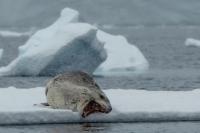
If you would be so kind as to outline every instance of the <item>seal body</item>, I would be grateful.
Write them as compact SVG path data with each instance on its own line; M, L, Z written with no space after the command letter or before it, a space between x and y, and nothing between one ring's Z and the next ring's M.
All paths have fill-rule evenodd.
M76 111L80 113L82 117L85 117L93 113L97 112L108 113L112 110L111 105L107 97L104 93L92 78L88 74L83 72L78 71L76 72L70 72L62 74L59 75L55 77L47 83L46 94L47 98L47 102L52 108L65 109L69 109L73 111Z

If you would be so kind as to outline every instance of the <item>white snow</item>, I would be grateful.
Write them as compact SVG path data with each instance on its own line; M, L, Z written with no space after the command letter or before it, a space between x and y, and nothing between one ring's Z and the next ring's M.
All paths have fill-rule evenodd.
M162 121L168 121L191 120L200 120L200 88L192 91L157 91L133 90L112 89L104 91L110 100L113 108L112 112L108 114L93 114L85 119L80 117L78 113L70 111L71 110L52 109L48 107L40 106L36 106L33 104L38 104L46 101L45 94L45 88L41 87L34 88L28 89L17 89L13 87L7 88L0 88L0 124L28 124L51 123L63 123L96 122L131 122Z
M200 47L200 40L195 39L191 38L187 38L185 42L185 45L188 46L195 46Z
M147 70L149 66L148 62L142 53L135 45L128 43L128 42L124 36L118 35L115 36L104 32L100 30L98 30L97 35L98 40L104 43L104 48L105 48L108 55L107 59L99 66L95 72L97 74L117 72L121 71L125 72L124 71L130 72L131 71L136 71L138 72Z
M1 60L3 53L4 49L0 49L0 60Z
M78 15L76 11L67 8L62 11L60 17L55 23L50 26L35 33L23 46L19 47L19 56L14 60L7 66L0 68L0 75L54 75L69 70L83 70L91 74L101 62L106 59L106 54L102 44L96 39L96 33L97 29L91 25L86 23L70 23L77 21Z

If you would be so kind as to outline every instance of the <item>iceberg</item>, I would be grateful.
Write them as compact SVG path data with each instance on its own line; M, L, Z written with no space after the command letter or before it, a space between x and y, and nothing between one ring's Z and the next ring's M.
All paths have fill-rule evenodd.
M7 66L0 68L0 75L22 75L26 76L43 75L55 75L64 72L68 70L81 70L87 72L91 74L101 62L105 60L107 55L105 51L101 42L96 39L96 35L97 29L91 25L86 23L71 23L77 21L78 17L78 12L71 9L65 8L61 13L61 15L55 23L48 27L44 29L38 31L27 41L25 45L19 47L19 56L14 60Z
M124 36L118 35L115 36L107 33L100 30L98 30L97 35L98 40L104 43L104 47L106 50L108 56L106 60L103 62L101 64L97 69L95 72L95 74L103 74L110 73L129 72L142 72L148 69L149 65L148 62L142 53L135 45L131 44L130 45Z
M200 40L195 39L191 38L187 38L185 42L185 45L188 46L193 46L200 47Z
M125 37L118 35L112 35L98 29L96 27L86 23L79 22L79 12L68 8L66 8L61 11L61 14L57 21L48 27L40 30L30 37L30 39L23 45L18 48L19 52L19 56L8 65L0 68L0 76L17 76L15 75L32 76L41 75L45 76L50 75L54 75L68 71L79 70L87 72L90 74L104 75L113 73L117 74L125 72L142 72L148 69L149 65L148 62L142 53L136 46L129 43L128 42Z
M185 121L200 120L200 103L198 102L200 97L200 89L196 89L191 91L155 91L137 90L131 89L127 90L119 89L114 89L104 90L110 101L112 105L113 109L109 114L103 114L99 113L93 114L86 118L82 118L77 112L73 112L70 110L54 109L40 105L40 103L46 102L45 93L45 88L41 87L26 89L18 89L14 87L7 88L0 88L0 95L1 93L0 102L0 125L13 124L30 124L53 123L70 123L93 122L145 122L168 121Z

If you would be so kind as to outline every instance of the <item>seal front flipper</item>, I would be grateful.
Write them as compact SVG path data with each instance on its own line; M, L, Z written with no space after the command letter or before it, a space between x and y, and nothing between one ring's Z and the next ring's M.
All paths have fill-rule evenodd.
M47 106L51 106L47 103L41 103L41 105Z

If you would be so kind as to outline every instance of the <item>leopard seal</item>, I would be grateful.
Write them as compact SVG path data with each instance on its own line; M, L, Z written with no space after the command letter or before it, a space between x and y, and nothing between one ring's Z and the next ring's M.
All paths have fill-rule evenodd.
M68 72L63 74L60 74L52 79L47 83L46 92L47 104L53 108L58 109L68 109L77 112L79 112L82 117L86 117L91 114L99 112L104 113L109 113L112 109L111 105L109 100L105 94L100 88L91 76L90 77L87 73L80 71L76 71L72 72Z

